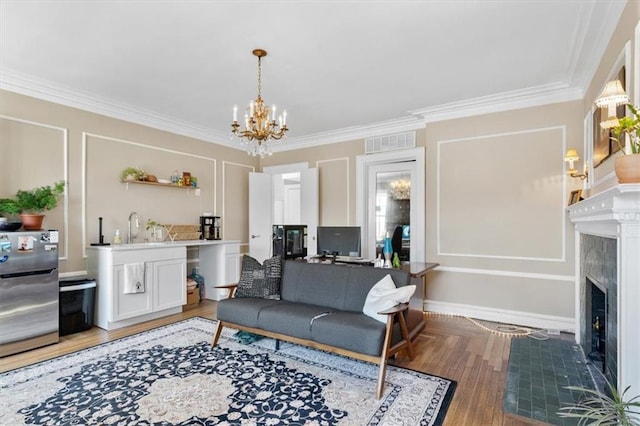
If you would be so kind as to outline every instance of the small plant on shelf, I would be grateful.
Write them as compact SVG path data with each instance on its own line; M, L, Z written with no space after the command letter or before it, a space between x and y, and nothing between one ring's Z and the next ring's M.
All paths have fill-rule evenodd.
M121 182L134 181L138 181L143 180L145 174L143 170L138 168L131 167L127 167L121 172L120 177Z

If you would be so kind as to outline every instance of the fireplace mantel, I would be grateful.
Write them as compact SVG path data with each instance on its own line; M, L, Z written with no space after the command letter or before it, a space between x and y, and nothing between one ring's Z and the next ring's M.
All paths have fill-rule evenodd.
M618 359L618 389L622 390L631 385L630 395L640 395L640 184L620 184L568 207L569 217L575 226L576 280L576 307L575 312L576 320L576 341L580 344L580 294L583 277L579 277L581 255L580 244L580 234L585 234L617 239L617 253Z

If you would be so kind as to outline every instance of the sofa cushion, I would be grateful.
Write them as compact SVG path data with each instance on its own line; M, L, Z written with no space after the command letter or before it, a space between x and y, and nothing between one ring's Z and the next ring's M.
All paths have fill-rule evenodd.
M280 302L276 300L256 298L234 298L232 299L226 299L222 300L217 303L217 318L222 320L240 325L256 328L258 327L258 317L263 307Z
M281 296L283 300L324 306L339 310L361 312L368 292L384 275L390 274L398 287L409 284L410 280L409 274L401 270L390 270L386 269L356 266L316 264L288 260L284 262L281 289Z
M327 307L309 304L298 303L294 303L286 301L280 301L276 304L266 306L260 311L258 319L258 326L262 329L304 339L311 339L311 324L324 314L334 312L335 310Z
M252 257L248 255L243 255L242 264L240 277L235 295L238 298L251 298L280 299L280 287L282 272L282 261L280 257L276 256L266 260L262 264Z
M366 316L359 312L343 312L338 312L318 318L313 323L311 329L311 334L314 341L372 356L381 356L384 341L385 329L385 325Z
M385 275L382 279L377 282L370 290L367 296L362 310L364 314L374 319L383 323L387 323L387 315L378 314L378 312L388 309L399 304L408 302L415 291L415 285L404 286L397 288L393 280L390 275Z

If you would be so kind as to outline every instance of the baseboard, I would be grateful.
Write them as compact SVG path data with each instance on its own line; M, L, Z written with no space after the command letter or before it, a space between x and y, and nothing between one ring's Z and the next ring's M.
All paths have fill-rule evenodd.
M539 314L528 312L506 310L495 308L482 306L461 304L426 300L424 303L424 311L450 315L456 315L500 323L517 325L546 330L558 330L573 333L575 332L575 323L573 317L563 317Z

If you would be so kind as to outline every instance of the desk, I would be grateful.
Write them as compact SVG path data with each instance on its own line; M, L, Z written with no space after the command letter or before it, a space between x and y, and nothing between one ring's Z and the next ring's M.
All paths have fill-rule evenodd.
M422 312L424 309L424 301L426 294L426 273L434 269L439 266L439 263L423 262L407 262L402 264L401 269L410 274L412 279L422 279L422 287L416 286L416 292L418 297L414 297L410 303L411 308L418 309L418 306L412 306L412 302L415 304L414 300L420 300L420 304L419 308Z

